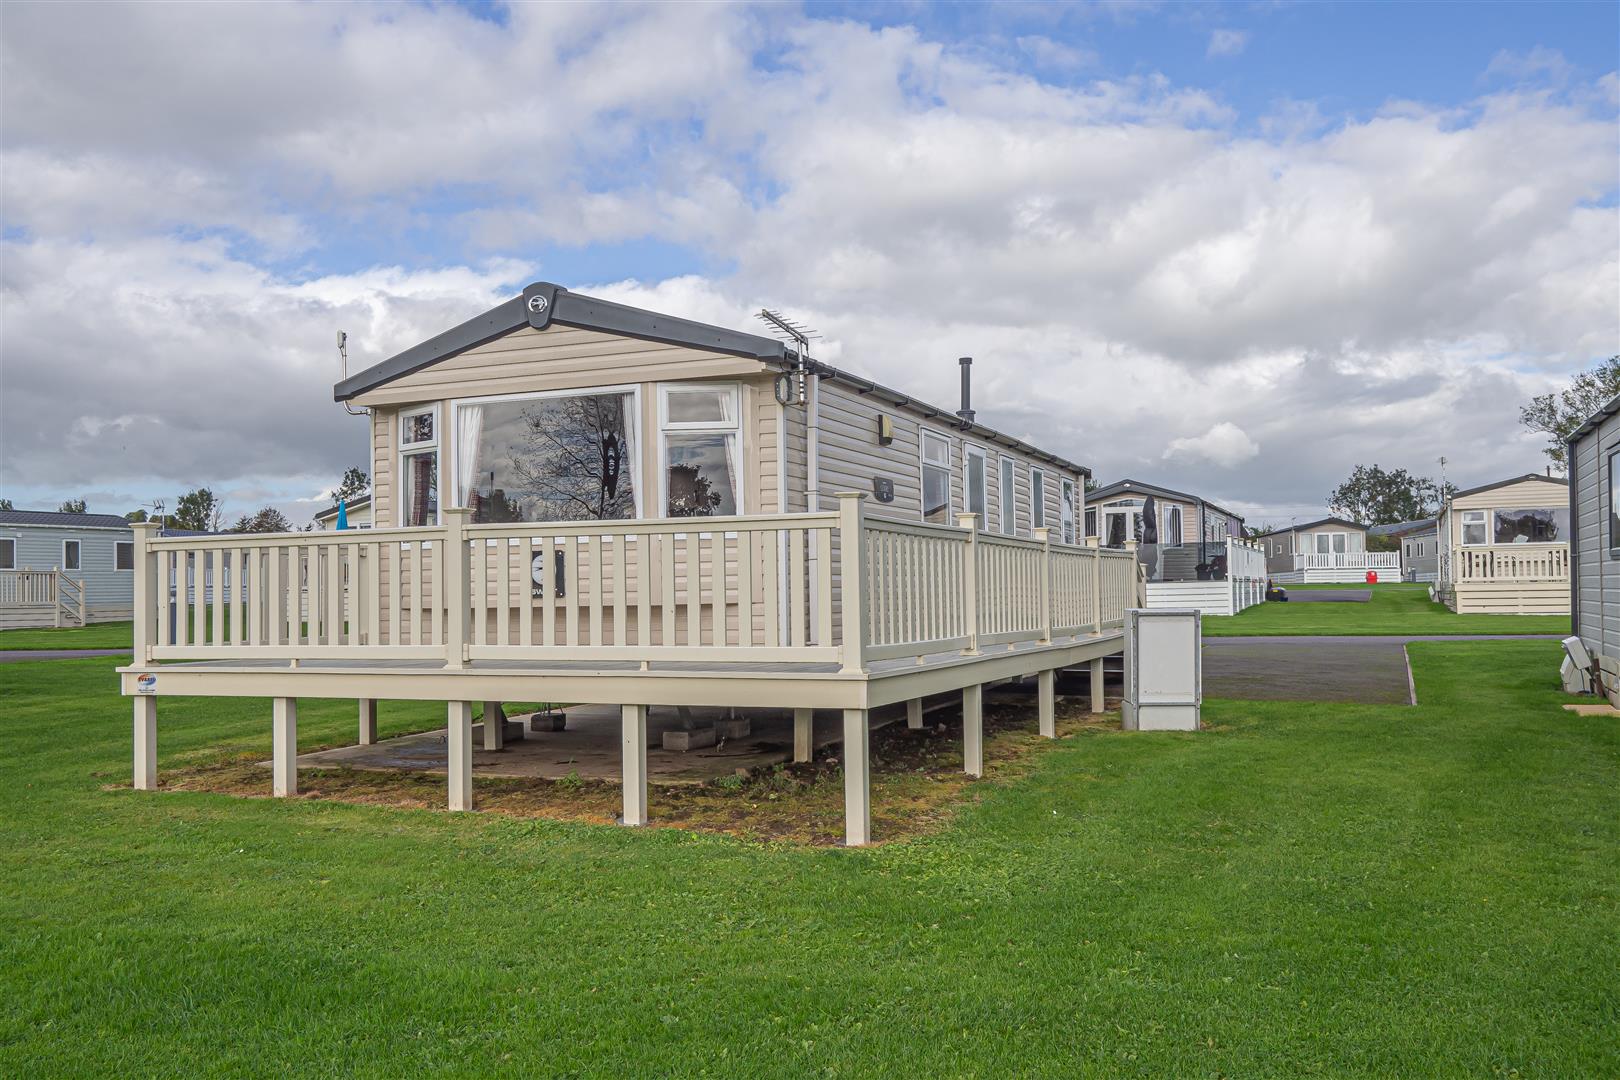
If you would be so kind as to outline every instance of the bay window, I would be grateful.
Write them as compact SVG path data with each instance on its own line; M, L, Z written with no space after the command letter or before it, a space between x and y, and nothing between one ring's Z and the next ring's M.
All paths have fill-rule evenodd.
M432 408L402 412L399 417L400 471L400 524L407 527L439 524L438 501L438 409Z
M458 503L469 509L474 523L605 520L637 518L636 392L631 387L612 387L583 392L546 393L458 402L455 414L455 478Z
M988 530L987 457L983 448L975 446L966 446L964 452L966 512L976 515L976 528Z
M924 428L921 433L920 455L921 463L922 519L927 522L939 524L950 524L951 501L950 496L950 472L951 442L947 437Z
M668 517L730 516L744 512L740 481L742 474L739 458L741 424L738 387L734 384L672 384L661 387L660 420L665 512Z

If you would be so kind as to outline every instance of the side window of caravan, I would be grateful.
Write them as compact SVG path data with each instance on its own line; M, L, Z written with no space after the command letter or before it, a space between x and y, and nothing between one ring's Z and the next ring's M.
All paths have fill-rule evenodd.
M950 524L950 468L951 442L947 437L923 428L920 447L921 465L922 515L923 521L939 524Z

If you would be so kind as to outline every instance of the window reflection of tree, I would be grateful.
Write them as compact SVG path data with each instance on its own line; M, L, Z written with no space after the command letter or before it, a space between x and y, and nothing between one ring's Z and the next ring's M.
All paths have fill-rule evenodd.
M500 497L501 506L491 505L490 512L514 513L513 521L523 519L523 504L536 503L528 517L534 520L588 520L633 518L635 514L633 485L625 454L623 399L616 395L570 397L529 404L522 409L522 442L509 448L512 485L509 491L496 490L492 473L490 495Z
M703 474L699 466L688 464L670 464L668 473L669 517L689 517L712 516L723 501L723 495L716 490L708 477Z

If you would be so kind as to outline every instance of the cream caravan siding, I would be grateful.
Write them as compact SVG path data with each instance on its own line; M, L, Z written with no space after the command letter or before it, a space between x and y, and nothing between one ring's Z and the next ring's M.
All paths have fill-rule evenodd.
M555 325L541 332L525 326L500 338L369 391L354 400L360 405L386 405L502 394L689 379L756 376L762 370L759 361Z
M1440 523L1451 527L1441 529L1442 545L1449 545L1452 552L1460 545L1462 510L1564 507L1568 505L1569 489L1567 485L1550 480L1529 479L1453 500Z
M391 432L395 413L390 410L373 410L371 418L371 435L372 457L371 465L372 489L372 520L375 527L389 527L397 524L391 504L391 490L395 468Z

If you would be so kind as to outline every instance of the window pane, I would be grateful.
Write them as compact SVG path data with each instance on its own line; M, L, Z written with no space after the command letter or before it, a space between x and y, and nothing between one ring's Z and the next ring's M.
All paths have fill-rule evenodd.
M922 471L923 519L928 522L940 524L949 524L950 496L950 479L948 470L933 466L925 465Z
M80 543L76 541L67 541L64 543L63 564L63 570L80 570Z
M1015 472L1013 460L1003 457L1000 461L999 489L1001 530L1004 534L1011 535L1016 531L1015 498Z
M1071 545L1075 543L1075 493L1073 481L1064 480L1061 486L1061 499L1060 508L1062 531L1062 543Z
M133 542L116 542L115 547L115 570L132 570L134 567Z
M1528 543L1552 543L1566 539L1568 535L1568 508L1521 508L1517 509L1500 509L1495 512L1495 544Z
M667 419L671 424L701 423L734 424L731 392L723 390L669 390L666 399Z
M11 538L0 539L0 569L16 569L16 559L15 540Z
M434 429L434 414L430 412L406 417L404 421L404 429L402 433L402 445L410 445L433 442L435 438Z
M1611 549L1620 548L1620 480L1616 474L1616 467L1620 462L1620 450L1611 453L1608 458L1609 480L1609 545Z
M672 517L728 516L737 513L734 480L734 436L721 434L670 433L665 436L668 467L667 480L668 498L667 515Z
M1343 533L1334 533L1332 544L1334 553L1345 553L1347 550L1347 535Z
M987 482L985 458L981 454L968 453L966 457L967 473L966 479L967 489L966 495L968 512L978 514L978 527L983 528L987 527Z
M567 521L635 518L636 460L627 395L604 394L495 402L458 409L456 433L458 486L474 522Z
M1487 543L1487 536L1486 527L1483 522L1478 523L1464 523L1462 531L1462 544L1467 545L1483 545Z
M1032 528L1047 528L1046 515L1044 473L1040 470L1034 468L1031 472L1032 484L1031 488L1032 496Z
M948 439L930 432L924 431L922 437L922 457L925 462L948 466L950 454L950 444Z
M403 506L404 510L403 522L405 526L421 526L437 524L437 452L429 452L407 455L404 460Z

